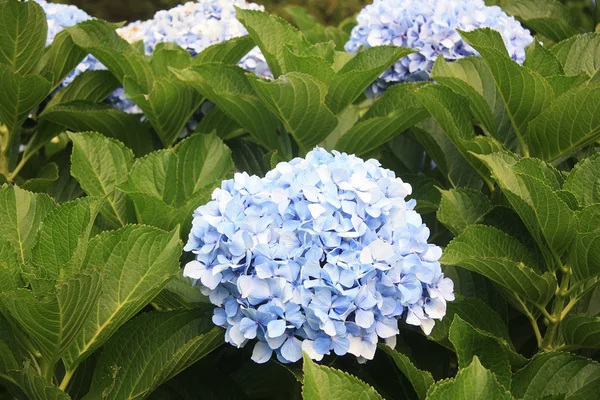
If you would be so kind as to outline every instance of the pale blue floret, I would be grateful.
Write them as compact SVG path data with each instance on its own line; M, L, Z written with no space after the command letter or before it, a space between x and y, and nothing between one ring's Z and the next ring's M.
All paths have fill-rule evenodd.
M302 349L317 361L332 351L338 355L353 354L361 360L372 359L379 339L392 343L398 334L398 319L421 327L426 334L430 333L436 319L442 319L446 311L446 302L454 299L452 280L444 277L439 262L441 248L427 243L429 231L414 208L417 202L406 199L412 189L392 172L382 168L376 160L364 161L356 157L317 148L305 157L280 164L263 179L240 172L215 190L209 203L198 208L194 213L193 226L184 250L194 253L196 260L186 264L184 275L193 279L216 306L213 321L226 329L225 340L239 348L257 338L253 354L255 362L267 362L274 353L281 362L294 362L301 358Z
M117 30L120 36L131 43L143 42L146 55L152 54L158 44L167 42L176 44L187 50L193 57L209 46L237 37L246 35L247 31L236 18L235 7L257 10L263 10L262 6L240 0L199 0L176 6L169 10L159 10L151 20L133 22L124 27ZM240 61L239 66L262 77L271 77L271 73L264 57L258 48L255 48ZM141 114L142 110L126 97L123 89L119 89L109 97L109 101L114 107L129 113ZM183 135L195 130L198 121L205 112L199 110L198 114L188 123Z
M73 26L81 22L92 19L87 13L73 5L69 5L50 3L43 0L35 0L45 12L48 26L48 32L46 40L46 46L50 45L54 40L57 35L67 27ZM61 86L66 86L78 75L89 70L103 70L107 68L91 55L87 55L83 61L71 72L63 82Z
M419 51L400 60L380 76L368 91L370 95L377 95L396 82L427 80L436 58L440 55L450 61L477 54L477 52L462 39L456 30L470 31L479 28L486 27L499 31L512 59L522 64L525 59L525 47L533 42L533 38L528 30L523 28L519 22L507 15L497 6L486 6L484 0L375 0L373 4L367 5L359 14L357 18L358 23L352 31L351 37L345 46L346 51L354 53L363 48L384 45L395 45L414 49Z

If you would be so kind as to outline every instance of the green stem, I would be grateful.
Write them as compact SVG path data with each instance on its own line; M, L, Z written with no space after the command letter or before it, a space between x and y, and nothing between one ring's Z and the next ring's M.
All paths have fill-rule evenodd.
M515 294L514 293L514 298L518 301L521 306L523 311L529 320L532 327L533 328L537 343L538 347L542 346L541 345L542 340L542 336L536 319L525 304L520 298L520 297Z
M73 370L67 370L59 386L59 389L63 391L67 391L66 390L70 381L74 375L75 373L75 369Z
M569 267L561 266L561 268L564 272L561 280L561 284L553 304L552 318L540 346L541 350L552 350L553 345L558 328L561 321L570 280L572 273Z
M9 132L7 125L0 125L0 174L2 174L8 179L10 175L11 163L12 155L12 151L14 147L15 141L17 135L13 132Z

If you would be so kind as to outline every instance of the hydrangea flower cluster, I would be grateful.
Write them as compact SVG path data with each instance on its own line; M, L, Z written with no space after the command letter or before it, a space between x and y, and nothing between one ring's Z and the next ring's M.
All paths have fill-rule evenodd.
M261 363L268 361L274 353L282 363L300 360L303 350L318 361L333 351L336 355L353 354L361 361L373 358L380 337L392 346L398 334L398 319L419 327L429 335L436 319L441 320L446 312L446 302L454 299L453 282L443 275L439 261L442 249L426 242L430 232L415 209L416 200L405 200L413 188L374 160L363 161L355 156L316 148L303 159L299 158L279 164L263 178L240 172L215 190L211 202L195 210L192 229L185 250L193 252L196 259L185 266L184 275L200 283L200 289L216 307L212 322L226 329L225 341L240 348L256 337L252 360Z
M46 40L46 46L50 45L58 34L65 28L87 20L92 19L87 13L73 5L69 5L50 3L43 0L35 0L43 9L46 14L48 28L48 32ZM75 68L63 82L61 86L66 86L78 75L88 70L95 70L106 69L104 65L91 55L87 55L85 59Z
M499 31L513 60L523 64L525 57L525 47L533 42L533 38L528 30L523 28L519 22L506 14L497 6L486 6L483 0L375 0L373 4L367 6L357 15L358 24L353 28L350 40L346 43L345 48L348 52L358 52L361 47L366 48L383 45L394 45L420 50L400 60L380 76L370 89L371 94L379 94L392 84L399 82L427 80L437 57L442 54L446 60L454 60L478 54L472 47L462 40L457 30L471 31L478 28L487 27Z
M194 56L209 46L237 37L246 35L247 31L236 18L235 7L264 11L264 7L251 3L247 3L243 0L200 0L177 6L169 10L158 11L152 20L144 21L137 21L117 30L118 34L131 43L143 41L146 54L151 55L158 43L168 42L175 43L189 51ZM271 73L265 59L257 46L239 62L239 66L262 77L270 77ZM141 113L140 109L126 97L122 88L111 97L111 103L116 107L130 113Z

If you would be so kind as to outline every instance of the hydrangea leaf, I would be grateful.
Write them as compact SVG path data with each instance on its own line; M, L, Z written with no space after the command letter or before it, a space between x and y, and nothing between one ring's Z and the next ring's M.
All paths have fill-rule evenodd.
M529 27L538 33L546 36L555 42L559 42L577 34L577 30L571 23L571 18L570 10L563 4L555 0L518 0L505 7L506 12L521 20Z
M554 102L535 119L530 122L527 134L525 138L532 156L541 158L549 162L565 157L578 150L596 141L600 136L600 87L590 86L585 86L570 91L560 97Z
M571 265L575 279L580 280L585 280L600 275L600 204L593 204L576 213L580 222L578 232L569 253L569 265Z
M16 135L21 126L31 113L33 109L39 105L47 96L51 92L52 86L49 81L38 75L23 75L14 72L6 65L0 64L0 86L3 90L3 94L0 97L0 119L8 128L10 135Z
M584 315L568 315L561 321L560 328L566 345L584 348L600 348L600 317L592 317Z
M171 279L164 288L152 301L155 305L156 304L163 309L169 310L183 308L194 309L210 303L207 297L202 294L198 289L192 285L192 280L179 275L177 275Z
M439 208L437 212L437 218L456 235L462 233L468 226L479 223L493 207L488 197L478 191L466 189L459 189L441 190L442 196Z
M0 218L3 222L0 226L0 236L3 241L7 241L16 251L19 263L24 264L30 261L37 233L42 222L46 216L56 205L51 198L46 195L32 193L14 186L5 185L0 188Z
M430 372L421 370L416 367L415 366L408 356L393 349L386 345L379 345L378 348L389 355L397 366L411 383L419 399L420 400L424 400L426 397L427 391L435 382Z
M86 197L58 206L48 213L40 227L35 246L32 252L32 261L36 268L32 273L38 274L45 279L55 280L68 276L81 270L87 248L87 244L97 215L104 201L98 198Z
M530 46L526 48L526 59L523 65L528 68L547 78L550 77L564 75L563 67L557 57L548 49L535 40Z
M595 204L600 203L600 176L598 172L600 169L600 153L579 162L570 173L564 185L564 189L573 193L577 199L580 206L585 207Z
M178 310L167 312L151 312L138 317L127 324L107 344L98 362L92 383L90 394L101 395L105 399L144 398L160 385L214 350L223 343L223 331L211 323L212 307L208 306L192 310Z
M0 244L0 292L14 290L19 287L23 287L23 283L21 277L21 270L15 249L8 241L2 241Z
M29 179L21 184L21 188L30 191L37 193L45 193L51 185L57 181L59 177L59 169L56 163L49 163L42 167L39 171L36 177Z
M69 134L69 138L73 141L74 146L71 157L71 175L75 177L89 196L106 197L106 204L101 208L101 213L111 227L116 228L124 226L132 220L128 212L125 194L115 189L118 185L124 183L127 179L129 171L133 163L134 156L132 151L128 149L121 143L97 133L88 132L79 134Z
M321 82L307 74L292 72L274 81L270 82L251 77L250 82L268 109L279 118L287 130L295 139L302 151L308 151L327 137L337 125L338 120L325 103L328 88Z
M244 130L240 125L240 124L226 114L218 107L214 107L204 115L194 131L195 134L206 134L216 132L217 136L223 140L233 139L244 134Z
M17 370L21 367L17 361L9 345L2 340L0 340L0 374L4 373L4 372L13 370ZM5 320L1 322L6 322Z
M0 64L4 64L10 71L23 75L31 73L36 67L44 51L47 32L47 26L45 14L41 6L35 2L27 2L10 1L0 3Z
M116 231L105 232L97 236L90 242L85 264L89 266L101 266L104 278L104 290L98 302L94 304L94 313L86 321L80 333L64 358L67 369L73 369L92 352L107 341L117 330L121 326L138 312L159 293L169 280L179 269L178 259L181 253L181 245L178 231L167 232L152 227L131 225Z
M145 90L133 80L126 77L124 81L125 94L142 109L154 128L165 147L172 146L189 120L198 109L204 99L194 88L188 86L172 76L155 79L150 90Z
M573 354L560 352L543 352L535 356L527 366L517 372L513 378L511 390L516 398L527 400L539 399L548 396L564 395L568 399L576 399L593 398L600 388L600 364Z
M553 90L545 79L539 74L517 64L510 58L499 33L490 29L479 29L469 32L460 32L464 40L479 52L488 66L493 77L494 81L503 103L509 115L516 135L522 147L521 151L526 152L523 141L530 121L542 112L554 98Z
M196 57L194 63L199 64L211 62L221 62L225 64L236 64L255 47L254 41L252 39L249 35L233 38L223 42L212 45L201 51Z
M365 90L370 85L386 70L396 62L409 54L413 53L414 50L396 46L376 46L360 52L340 69L329 86L329 90L327 96L327 105L334 114L338 114L346 107L354 102Z
M32 366L24 369L11 370L6 373L6 376L16 384L29 399L62 400L71 400L71 397L56 386L39 376Z
M593 77L600 68L600 35L593 33L586 34L578 35L563 41L552 47L551 51L561 63L567 75L578 75L585 72L589 77Z
M545 255L548 268L558 268L554 261L556 257L551 254L561 255L569 246L574 238L577 227L577 220L574 213L551 186L527 170L525 174L520 168L528 161L518 161L512 156L506 153L479 156L492 171L492 175L513 207L517 212ZM526 165L529 170L533 166Z
M352 154L363 155L376 149L407 129L425 119L428 115L427 111L412 93L413 85L397 85L388 89L373 105L366 114L339 139L335 147L338 150Z
M503 150L501 143L492 138L475 135L471 121L467 99L455 93L449 88L439 85L429 85L416 90L415 95L444 130L453 144L461 153L467 162L476 170L483 180L490 184L489 172L485 165L474 155L481 154L489 154Z
M110 71L102 70L96 70L94 71L87 71L79 75L67 86L58 91L52 98L46 106L46 110L58 104L79 100L93 102L101 102L111 93L119 87L119 82Z
M75 45L69 33L64 30L57 35L49 46L45 50L42 58L40 62L41 65L39 73L52 83L52 87L54 88L61 84L66 77L70 74L85 57L87 53L79 47Z
M460 399L483 400L513 400L510 392L506 391L497 380L492 372L483 367L476 355L469 366L460 370L454 379L440 381L433 385L428 392L427 400L440 400L452 398Z
M27 289L20 289L0 294L0 301L12 320L18 324L40 351L44 359L52 366L65 352L77 337L88 317L97 306L102 287L102 276L99 270L89 270L71 276L67 279L58 282L51 294L43 298L36 297L34 293Z
M447 304L447 311L446 315L442 321L437 322L430 336L430 338L445 345L451 345L447 340L454 317L459 316L464 322L481 331L487 332L505 343L513 350L511 339L506 325L500 316L482 300L472 297L457 296L456 300Z
M80 23L74 26L66 28L77 45L93 55L107 67L122 84L127 77L137 83L137 85L145 90L149 90L152 85L152 70L145 57L126 41L116 33L113 25L105 21L99 20L88 20Z
M283 54L287 67L290 71L304 73L314 77L325 84L329 84L334 78L336 74L332 68L330 63L323 58L310 53L306 54L298 54L293 52L291 48L288 45L284 50Z
M499 122L506 120L505 116L504 107L496 107L498 101L502 101L498 97L498 93L493 82L493 78L489 69L481 57L470 57L461 59L451 63L445 60L444 57L438 57L435 62L430 76L434 80L451 89L457 93L466 97L469 99L469 108L473 114L487 131L494 137L506 144L506 138L501 138L498 133L503 131L497 126Z
M290 72L285 60L284 52L287 45L295 52L301 52L312 47L312 46L300 32L286 21L281 18L259 11L236 8L236 15L238 19L247 30L254 41L258 45L268 64L275 78L279 77L283 73Z
M459 266L481 274L522 297L540 305L545 305L553 296L557 285L556 280L552 274L548 272L540 275L531 268L533 262L525 247L521 245L519 241L504 233L492 227L480 225L473 225L468 228L448 245L441 260L443 264Z
M58 104L44 111L40 117L44 121L52 122L73 131L84 132L97 132L122 142L138 156L145 155L153 150L152 137L147 125L140 120L139 115L132 115L103 104L97 104L85 101L74 101L68 103Z
M355 377L342 371L314 363L305 353L303 359L303 368L304 376L302 394L304 400L340 400L349 398L365 400L372 399L382 399L382 397L369 385Z
M231 149L233 159L238 170L246 172L250 175L256 175L260 177L265 176L270 169L270 167L265 159L266 154L263 148L252 140L238 139L228 143L228 145Z
M458 357L459 368L464 368L472 362L474 356L477 356L483 366L494 372L500 384L509 389L512 376L511 365L518 366L525 364L527 361L524 357L514 351L509 344L502 339L493 336L485 331L481 331L462 319L459 315L455 315L449 331L449 340L453 345Z
M279 121L261 101L248 81L245 71L238 67L214 63L208 63L185 70L176 72L177 76L193 87L218 106L220 110L241 125L257 140L269 150L279 150L278 135Z

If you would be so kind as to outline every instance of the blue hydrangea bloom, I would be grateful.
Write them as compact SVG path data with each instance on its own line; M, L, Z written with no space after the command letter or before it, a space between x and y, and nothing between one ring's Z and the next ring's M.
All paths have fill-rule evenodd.
M46 14L48 29L48 33L46 41L47 46L51 44L55 38L65 27L69 27L81 22L92 19L87 13L73 5L69 5L50 3L43 0L35 0L43 9ZM87 55L86 57L67 78L63 81L62 86L68 85L75 77L83 72L90 70L95 70L106 69L104 65L99 62L96 58L91 55Z
M146 55L152 54L158 43L168 42L175 43L189 51L193 56L210 46L248 33L235 16L235 7L258 10L265 10L262 6L240 0L199 0L174 7L174 8L157 12L152 20L144 21L137 21L117 30L119 35L131 43L143 42ZM262 77L272 77L265 59L257 46L239 62L239 66ZM141 113L140 109L130 100L126 97L122 89L111 96L110 102L116 107L130 113ZM198 118L194 118L190 123L187 130L193 130ZM197 117L201 117L201 112Z
M392 84L405 81L418 81L428 79L435 60L441 54L448 61L478 54L472 47L462 40L457 30L471 31L478 28L487 27L499 31L510 55L516 62L523 63L525 56L525 47L533 42L533 38L528 30L523 28L520 23L496 6L486 6L484 0L375 0L373 4L366 6L357 17L358 24L353 28L350 40L345 45L346 51L356 53L362 47L367 48L383 45L393 45L416 49L418 52L403 58L381 75L369 90L370 94L379 94Z
M439 261L442 249L427 242L430 232L415 209L416 201L406 199L413 189L375 160L364 161L354 156L317 148L304 157L281 163L263 179L240 172L215 190L209 203L198 208L194 214L193 224L185 250L195 254L195 259L185 266L184 275L192 279L216 307L212 322L227 329L224 340L239 348L256 338L252 359L260 363L268 361L274 353L282 363L295 362L301 358L302 350L318 361L332 352L338 355L353 354L361 361L373 358L379 338L393 345L398 334L398 319L419 327L429 335L436 319L441 321L446 311L446 302L454 299L453 282L443 275Z

